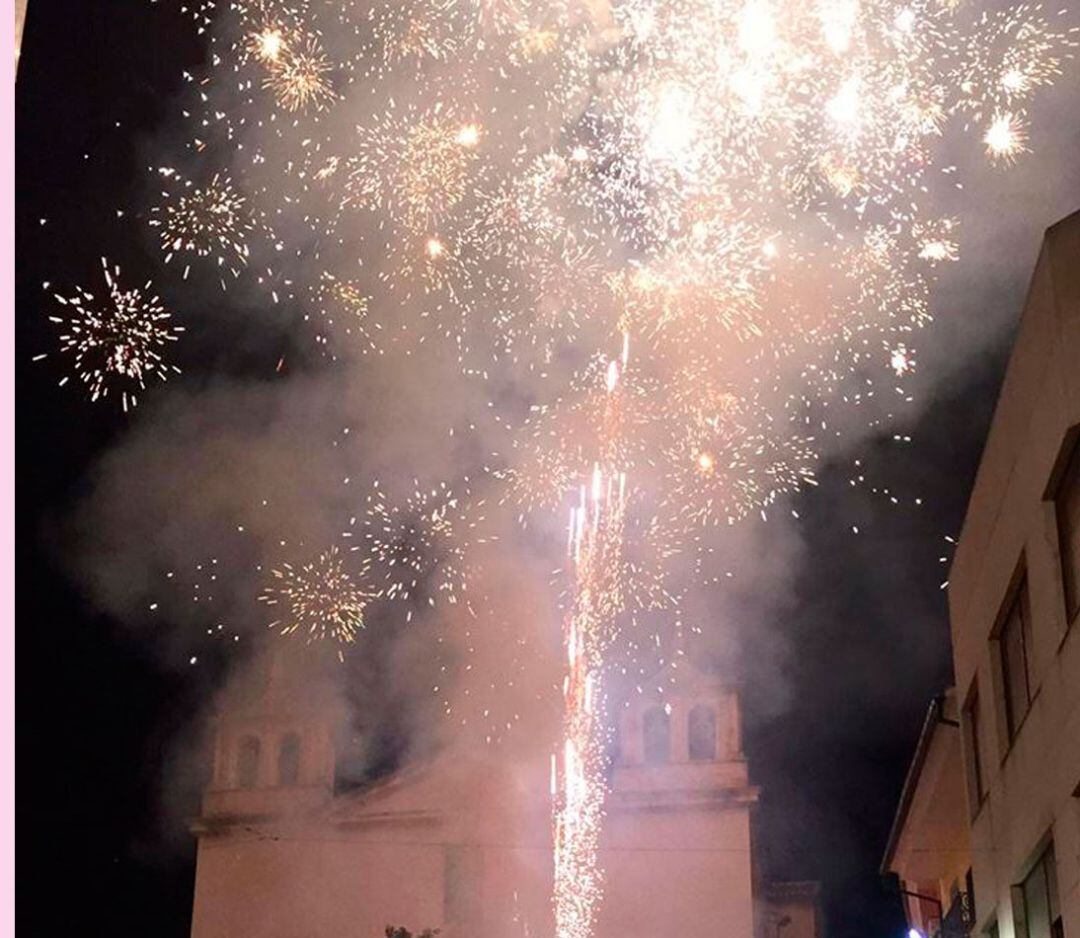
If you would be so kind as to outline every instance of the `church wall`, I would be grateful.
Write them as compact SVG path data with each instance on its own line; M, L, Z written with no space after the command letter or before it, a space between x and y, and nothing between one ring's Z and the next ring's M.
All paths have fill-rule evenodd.
M417 930L443 920L443 850L421 843L392 843L374 844L336 838L342 835L326 831L325 840L315 833L272 841L241 840L201 841L198 858L192 938L379 938L387 924L404 925Z
M195 827L199 840L192 938L381 938L387 925L441 929L441 938L545 938L553 933L550 762L547 752L522 762L453 752L353 793L333 795L329 737L317 727L304 727L295 784L283 784L278 766L283 733L296 731L295 719L270 719L274 708L260 705L222 720L217 739L214 779ZM595 938L652 938L666 934L719 934L727 938L754 938L750 811L756 799L741 752L737 699L732 691L709 685L682 689L664 702L642 696L622 711L621 742L626 746L613 770L602 839L602 865L606 873ZM659 706L670 718L670 736L658 758L643 746L644 718ZM689 729L693 711L707 705L714 714L697 733L692 748ZM242 758L253 735L259 739L256 771Z
M617 810L609 814L603 856L608 879L598 932L599 938L655 938L658 934L695 935L719 934L727 938L753 938L753 905L750 854L749 809L741 807L646 812Z

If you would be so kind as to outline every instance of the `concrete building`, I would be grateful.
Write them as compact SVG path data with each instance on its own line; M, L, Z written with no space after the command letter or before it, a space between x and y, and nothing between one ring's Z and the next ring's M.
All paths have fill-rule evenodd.
M899 875L911 892L932 893L947 919L953 896L963 895L953 916L943 934L984 934L1000 938L1078 938L1080 934L1080 627L1080 347L1080 212L1047 230L972 493L950 576L949 604L956 690L945 697L940 718L923 733L882 867ZM935 923L920 917L934 903L910 897L914 925L930 934Z
M548 755L516 762L446 751L426 763L348 791L335 784L334 724L339 719L331 699L319 699L317 684L278 660L268 673L235 692L216 726L213 773L195 829L198 851L192 935L199 938L380 938L388 925L439 929L446 938L553 934L551 810ZM752 814L759 792L749 782L742 746L738 696L732 689L690 669L681 669L662 699L636 695L618 710L618 755L614 760L602 845L606 889L597 930L599 938L654 938L659 934L720 935L731 938L821 938L818 892L812 883L759 889L752 854Z

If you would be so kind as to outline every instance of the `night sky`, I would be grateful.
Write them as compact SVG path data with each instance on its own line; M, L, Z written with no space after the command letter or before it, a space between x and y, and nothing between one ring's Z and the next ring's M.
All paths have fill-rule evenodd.
M73 387L59 388L54 359L32 362L32 355L54 348L44 280L63 288L94 279L103 252L127 269L156 276L155 248L141 223L115 209L144 205L152 156L165 124L175 116L183 69L197 69L205 52L190 23L173 4L95 0L31 0L17 87L17 324L19 653L19 765L23 923L36 935L180 936L189 933L194 851L182 819L195 813L194 786L169 779L207 700L226 674L227 657L207 652L193 668L183 645L134 632L98 607L69 571L59 531L87 491L88 469L137 420L85 401ZM942 298L961 319L982 321L972 355L959 357L922 385L918 409L846 458L821 468L821 486L800 499L800 543L793 556L789 591L781 603L747 600L747 620L768 614L772 626L746 636L747 747L753 779L763 790L760 843L764 870L777 879L822 880L831 938L901 935L901 903L880 882L876 870L927 700L950 682L944 579L947 536L958 532L1041 229L1080 206L1079 177L1051 170L1022 172L998 202L977 186L970 197L980 204L976 257L960 262L942 288ZM234 373L268 374L296 339L277 322L228 360ZM1051 102L1072 120L1051 122L1061 154L1079 152L1075 75ZM222 364L203 354L197 337L179 356L189 386ZM850 487L854 457L866 466L867 483ZM993 237L995 213L1010 218L1001 240ZM906 505L898 508L872 487L889 487ZM896 445L893 433L911 434L912 444ZM950 348L965 346L953 331Z

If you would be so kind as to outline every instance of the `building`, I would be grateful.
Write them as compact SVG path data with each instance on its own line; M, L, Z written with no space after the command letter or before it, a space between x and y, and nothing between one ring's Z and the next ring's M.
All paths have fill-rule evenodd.
M551 810L548 755L512 762L446 750L425 763L348 791L335 784L334 724L339 716L331 698L319 699L318 685L278 657L268 673L236 690L216 723L212 777L194 830L198 839L192 938L380 938L388 925L440 929L445 937L549 935L553 933ZM720 934L728 938L821 938L820 911L815 884L789 884L766 891L758 887L752 853L752 812L760 794L750 783L742 746L738 697L734 690L687 667L673 677L663 700L636 695L618 710L619 752L613 763L602 848L606 880L597 936L653 938L661 934Z
M1078 938L1080 934L1080 627L1080 343L1080 212L1047 230L957 545L948 592L956 690L936 704L918 746L882 869L899 874L909 892L929 895L928 900L907 895L913 926L928 934L983 934L1000 938Z
M931 701L901 794L901 798L882 864L882 873L895 872L899 878L902 898L909 924L923 936L966 934L958 925L970 921L971 856L961 747L959 713L952 690Z
M16 0L15 5L15 48L16 72L21 50L21 44L23 29L25 21L27 0Z

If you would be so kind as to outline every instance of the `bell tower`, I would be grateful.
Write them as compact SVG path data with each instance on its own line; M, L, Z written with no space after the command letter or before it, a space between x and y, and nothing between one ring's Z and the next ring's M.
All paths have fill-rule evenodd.
M749 784L747 763L743 751L738 691L714 675L699 671L684 661L657 674L642 694L633 694L615 713L618 750L613 767L602 850L607 886L598 934L603 938L631 935L722 933L727 938L754 938L754 880L751 847L751 813L758 800L758 790ZM663 897L662 901L642 903L641 896Z
M741 791L749 797L747 765L742 749L741 711L737 689L683 662L678 668L668 667L653 679L644 693L632 696L616 713L618 747L612 783L613 791L633 799L646 796L679 801Z
M335 760L334 739L340 708L334 692L333 675L318 650L280 644L254 661L250 669L233 680L223 696L213 725L213 763L211 781L203 797L202 826L219 827L239 818L271 819L297 813L327 802L333 794Z

